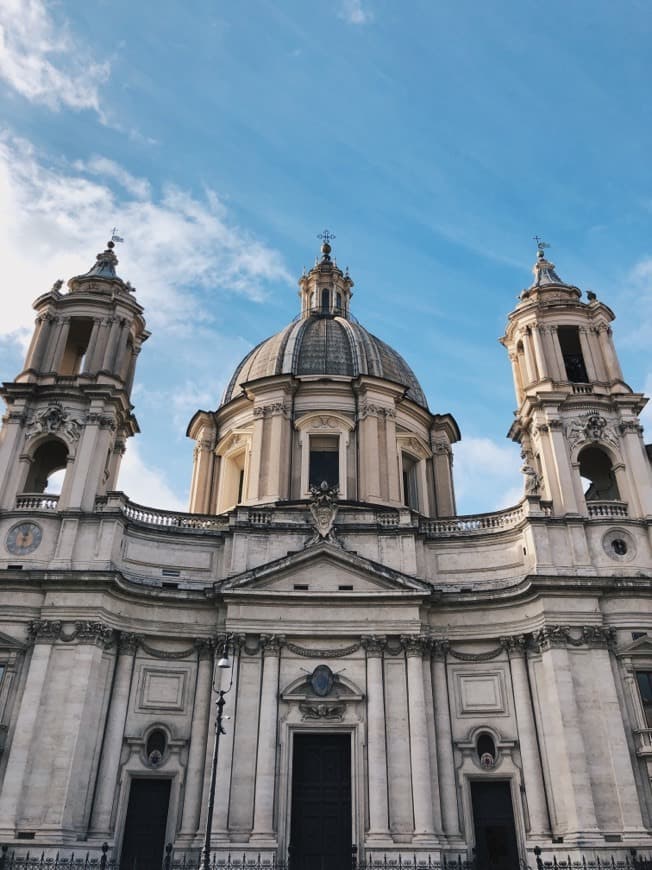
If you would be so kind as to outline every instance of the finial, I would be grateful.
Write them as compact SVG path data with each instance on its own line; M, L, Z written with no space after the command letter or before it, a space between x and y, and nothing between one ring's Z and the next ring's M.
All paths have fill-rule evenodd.
M544 258L544 249L549 248L551 244L549 244L544 241L537 235L533 236L533 240L535 240L537 244L537 256L540 260Z
M323 256L322 258L322 262L330 262L330 255L332 248L329 242L337 236L331 233L328 229L324 229L321 234L317 234L317 238L321 239L322 241L321 251Z
M114 226L111 231L111 239L108 247L113 248L115 243L124 243L124 238L117 234L117 227Z

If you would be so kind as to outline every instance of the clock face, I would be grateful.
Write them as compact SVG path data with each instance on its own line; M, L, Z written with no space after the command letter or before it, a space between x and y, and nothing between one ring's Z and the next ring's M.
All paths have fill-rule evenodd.
M26 555L31 553L37 549L41 542L42 538L42 530L37 524L30 522L23 522L16 525L9 531L6 541L6 547L9 552L15 555Z

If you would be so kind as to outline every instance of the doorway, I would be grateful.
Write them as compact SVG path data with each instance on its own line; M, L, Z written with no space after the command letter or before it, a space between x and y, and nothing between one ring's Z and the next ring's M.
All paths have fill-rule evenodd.
M471 787L476 848L475 853L477 870L513 870L519 866L518 851L510 785L509 781L473 781Z
M352 838L351 803L351 742L349 734L295 734L293 747L292 800L290 842L290 870L350 870Z
M163 858L169 803L171 781L167 779L133 779L131 783L120 863L121 870L161 870Z

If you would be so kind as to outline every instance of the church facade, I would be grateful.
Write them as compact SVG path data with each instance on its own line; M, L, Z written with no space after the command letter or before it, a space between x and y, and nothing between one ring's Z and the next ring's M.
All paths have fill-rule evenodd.
M2 387L7 408L0 437L0 842L16 853L101 852L103 842L124 866L159 867L168 842L175 857L196 860L209 824L212 860L292 861L297 870L340 870L355 860L433 862L475 857L479 866L500 870L530 862L536 848L545 860L627 854L652 848L652 470L638 415L647 400L624 381L610 327L614 314L604 303L562 280L539 249L532 285L521 293L502 339L512 367L518 408L508 434L522 446L523 499L509 510L471 516L456 514L452 447L461 436L453 416L431 411L415 374L397 352L367 331L351 314L352 279L337 266L327 239L314 267L299 279L300 315L290 325L254 348L233 373L218 409L197 411L187 430L195 445L189 513L176 513L135 504L115 488L126 439L139 431L130 399L137 357L149 333L132 287L118 276L111 242L89 271L35 299L36 327L22 373ZM215 707L221 689L226 705L211 802ZM65 469L61 492L50 491L50 476Z

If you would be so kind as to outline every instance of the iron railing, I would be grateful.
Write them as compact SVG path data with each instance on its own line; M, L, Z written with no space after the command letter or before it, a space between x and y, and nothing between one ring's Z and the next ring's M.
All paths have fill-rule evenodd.
M344 861L340 870L652 870L652 858L648 855L639 855L636 849L624 850L617 855L599 854L592 858L582 857L573 859L570 855L544 854L539 847L535 847L532 863L522 860L512 867L505 863L493 863L463 856L449 857L443 856L441 861L433 861L431 857L422 854L376 855L364 859L358 858L357 851L353 848L350 861ZM18 854L6 845L0 846L0 870L200 870L201 860L198 852L173 855L172 843L167 845L160 867L149 861L136 861L125 863L108 856L109 846L105 843L100 854L88 852L84 854L72 853L65 855L58 851L51 855L45 852ZM322 870L322 868L309 866L304 861L282 861L273 856L250 853L242 854L218 853L211 856L210 870Z

